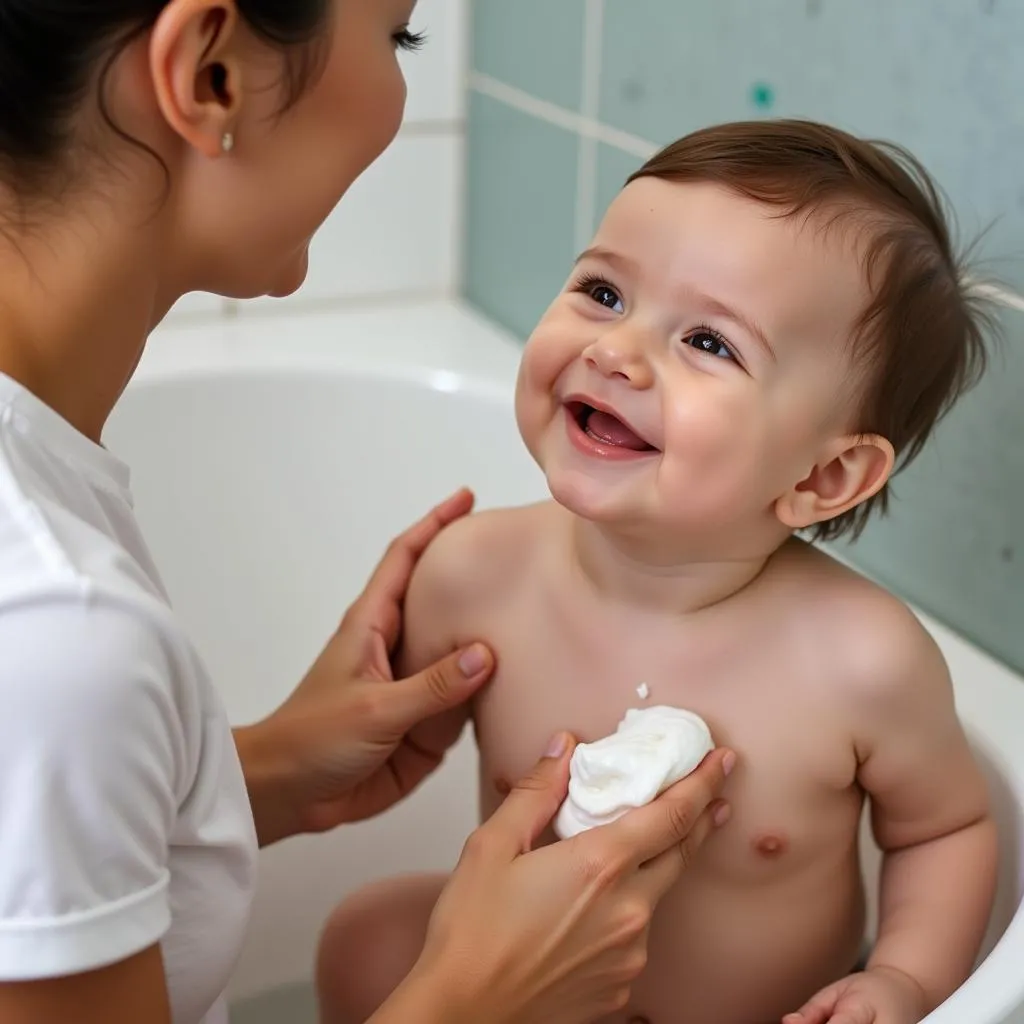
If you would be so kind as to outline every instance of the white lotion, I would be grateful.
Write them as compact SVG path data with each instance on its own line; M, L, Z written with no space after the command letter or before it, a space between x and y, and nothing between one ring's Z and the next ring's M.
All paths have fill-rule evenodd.
M564 840L596 826L616 820L631 809L645 805L670 786L695 770L714 746L708 725L699 716L686 710L664 706L629 709L614 733L593 743L577 745L571 760L568 794L555 819L554 830Z

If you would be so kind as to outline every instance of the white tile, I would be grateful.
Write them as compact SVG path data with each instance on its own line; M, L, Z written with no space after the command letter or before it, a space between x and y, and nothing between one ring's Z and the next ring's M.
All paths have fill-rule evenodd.
M307 280L297 294L286 299L262 298L238 304L242 313L302 302L347 299L398 292L449 293L455 288L455 262L458 136L454 134L399 137L375 164L355 183L313 240Z
M405 72L409 91L405 119L406 123L428 120L454 120L463 118L466 69L468 64L469 17L468 0L420 0L410 23L411 31L425 31L428 40L421 52L401 54L400 60Z
M202 292L195 292L184 295L171 309L167 315L167 320L176 320L185 316L208 315L216 315L223 311L223 301L221 297L213 294Z

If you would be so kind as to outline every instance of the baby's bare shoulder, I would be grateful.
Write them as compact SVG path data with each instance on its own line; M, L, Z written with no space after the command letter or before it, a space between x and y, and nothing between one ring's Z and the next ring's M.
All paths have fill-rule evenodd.
M541 505L483 511L469 515L448 525L427 548L416 565L403 604L402 645L396 662L403 675L419 670L469 638L488 640L489 625L498 619L503 606L530 565L530 559L544 528L545 515Z
M912 609L895 595L819 549L800 544L789 549L780 568L781 582L792 596L792 612L815 640L833 682L857 698L874 700L905 699L925 699L947 695L951 686L945 660L936 642Z
M479 601L500 588L507 588L526 568L549 515L548 502L532 505L481 511L454 521L442 531L423 554L415 570L410 588L410 600L462 604Z

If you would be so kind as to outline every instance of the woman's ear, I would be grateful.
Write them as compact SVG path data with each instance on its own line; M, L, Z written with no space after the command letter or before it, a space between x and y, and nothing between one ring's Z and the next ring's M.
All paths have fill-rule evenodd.
M776 502L776 515L782 524L792 530L800 530L837 517L871 498L882 489L892 474L895 462L894 448L889 441L877 435L854 435L838 439L815 465L809 474Z
M212 158L229 149L242 98L241 63L237 50L239 39L239 16L232 0L171 0L164 7L151 33L149 52L149 66L158 105L168 125L183 139L197 150Z

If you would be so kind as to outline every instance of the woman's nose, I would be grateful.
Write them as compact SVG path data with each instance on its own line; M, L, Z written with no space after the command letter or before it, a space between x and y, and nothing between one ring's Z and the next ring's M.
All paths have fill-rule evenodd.
M634 388L641 390L650 387L653 382L653 375L642 344L635 331L625 331L620 328L606 333L587 347L583 353L586 363L606 378L618 378L627 382Z

